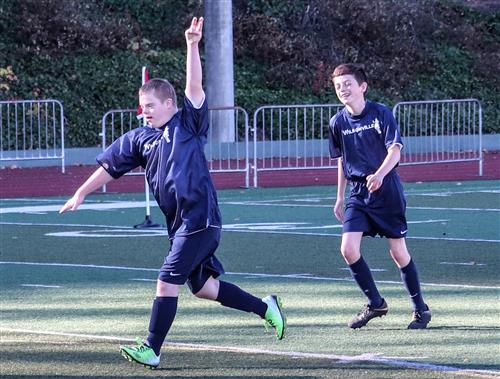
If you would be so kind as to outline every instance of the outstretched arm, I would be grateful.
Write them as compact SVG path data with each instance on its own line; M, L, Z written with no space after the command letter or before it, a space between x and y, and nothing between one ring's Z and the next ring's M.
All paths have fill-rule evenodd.
M202 16L198 19L194 17L189 28L186 30L185 35L187 46L186 73L186 85L185 94L193 104L196 107L200 107L205 97L202 85L202 70L201 61L199 53L199 42L202 38L203 22Z
M63 213L69 210L75 211L84 200L87 195L111 181L114 178L106 172L103 167L99 167L85 182L82 186L80 186L73 196L74 197L70 198L60 210L59 213Z

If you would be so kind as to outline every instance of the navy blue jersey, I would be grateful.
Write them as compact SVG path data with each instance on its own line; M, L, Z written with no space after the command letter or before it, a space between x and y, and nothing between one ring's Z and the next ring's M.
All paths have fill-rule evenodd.
M387 149L394 144L402 145L401 137L396 122L392 113L385 105L366 100L365 108L360 115L351 115L345 107L330 120L329 137L330 154L332 158L342 157L343 168L345 177L349 180L362 181L369 175L374 174L381 165L388 154Z
M102 153L97 158L98 163L114 178L118 178L129 171L139 166L145 169L146 177L157 203L166 217L169 238L186 235L205 229L210 226L221 227L221 218L215 189L212 182L204 152L209 127L208 118L208 107L205 100L199 109L194 108L191 102L185 96L184 105L161 129L146 126L134 129L126 133L116 140Z

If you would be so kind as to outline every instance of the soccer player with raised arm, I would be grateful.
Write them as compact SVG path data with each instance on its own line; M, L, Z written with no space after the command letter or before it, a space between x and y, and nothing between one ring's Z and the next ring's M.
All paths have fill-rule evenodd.
M87 195L114 179L139 166L145 169L146 178L157 202L166 218L170 247L159 273L149 324L149 334L145 341L138 339L138 346L121 346L121 354L129 360L154 368L159 365L161 347L172 324L177 310L179 286L187 283L192 293L197 297L216 301L227 307L256 314L275 329L277 338L283 339L287 323L281 308L281 301L276 295L270 295L261 300L233 284L217 279L224 271L222 265L214 254L219 244L222 227L216 192L210 176L204 152L209 126L208 108L202 84L202 69L198 45L202 37L203 19L194 18L185 33L187 52L185 97L182 108L178 110L175 90L166 79L151 79L139 89L139 102L149 125L131 130L120 137L96 158L100 166L66 203L60 211L76 210Z
M363 235L387 237L390 254L400 271L402 279L409 293L413 308L413 320L408 324L408 329L421 329L426 328L431 319L431 313L422 296L417 269L406 247L407 224L405 215L406 203L402 185L396 170L403 145L397 125L392 113L386 106L364 99L367 88L367 77L362 66L354 64L343 64L336 67L332 75L333 84L338 98L345 107L331 119L329 128L330 154L332 158L338 158L338 189L334 212L336 217L343 225L341 252L351 271L353 278L368 299L368 304L347 323L349 327L355 329L363 327L374 317L382 317L388 313L388 306L386 300L379 293L370 270L361 253L361 242ZM348 200L344 201L347 182L351 183Z

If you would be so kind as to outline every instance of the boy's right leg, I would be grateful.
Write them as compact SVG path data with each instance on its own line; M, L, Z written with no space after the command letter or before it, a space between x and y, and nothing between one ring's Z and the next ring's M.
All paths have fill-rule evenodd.
M149 326L149 334L146 342L139 339L137 346L121 346L120 349L123 356L129 360L136 362L150 368L155 368L159 365L160 359L160 353L161 347L172 324L176 314L178 299L178 285L167 283L158 279L156 297L153 303Z
M387 314L388 310L387 304L380 294L377 288L370 270L360 253L360 248L363 232L344 232L342 238L341 253L348 264L353 278L368 299L368 304L356 315L347 323L349 327L355 329L363 327L372 319L376 317L381 317Z
M413 315L412 320L408 326L408 329L425 329L430 321L432 317L430 309L424 301L420 286L420 282L417 269L408 251L405 240L406 239L403 238L399 239L389 239L390 254L400 270L402 280L410 296L413 308Z

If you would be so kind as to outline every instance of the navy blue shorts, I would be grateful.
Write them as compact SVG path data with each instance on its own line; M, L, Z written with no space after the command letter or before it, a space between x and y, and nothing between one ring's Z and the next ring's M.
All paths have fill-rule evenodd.
M406 207L406 200L404 194L402 185L398 175L394 173L385 177L380 189L372 193L369 192L365 182L353 182L351 186L351 192L349 198L346 203L346 207L344 215L343 232L363 232L364 236L374 236L378 235L389 238L401 238L406 237L407 231L407 224L405 215Z
M223 267L220 261L216 258L214 254L219 244L222 229L214 227L210 227L205 230L181 237L175 237L171 242L171 247L162 267L161 267L158 279L164 282L172 284L181 285L187 283L193 293L197 293L203 286L211 275L214 279L224 273Z

